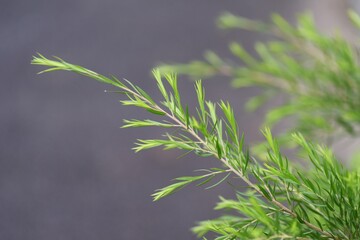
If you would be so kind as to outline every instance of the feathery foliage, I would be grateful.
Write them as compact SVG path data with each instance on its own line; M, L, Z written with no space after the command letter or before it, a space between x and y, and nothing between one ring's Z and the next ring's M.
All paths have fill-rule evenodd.
M49 59L41 55L34 57L32 64L46 66L45 72L61 70L77 73L117 88L124 96L123 105L139 107L146 110L161 120L141 119L124 120L124 127L141 127L156 126L168 131L161 138L138 140L134 148L136 152L161 146L166 150L177 148L207 158L217 159L219 164L218 168L204 169L196 175L175 178L172 184L156 190L153 196L154 201L170 195L190 184L211 188L220 184L232 176L247 185L247 191L236 192L236 199L221 198L215 209L229 212L216 219L201 222L192 230L200 237L204 237L209 233L215 234L217 240L246 239L360 239L360 175L358 170L348 170L341 164L327 147L309 142L308 137L319 130L334 134L335 129L341 128L353 134L360 115L357 109L360 88L356 49L350 44L340 37L328 37L319 33L308 16L301 16L298 27L293 27L280 17L275 14L271 25L241 18L226 14L220 18L219 25L224 28L243 28L260 31L270 31L283 40L257 44L256 49L261 59L256 59L249 54L238 44L231 44L231 51L246 63L246 67L233 66L210 53L208 62L196 62L169 68L196 77L204 77L216 74L226 74L233 77L234 86L252 85L264 87L265 94L248 103L251 109L257 107L264 98L280 92L288 95L288 102L270 112L267 117L267 123L273 123L288 115L296 115L298 133L288 134L288 141L300 149L298 157L308 164L304 169L292 163L296 156L287 156L281 151L278 139L273 136L269 128L263 128L266 161L260 161L245 147L244 138L237 124L236 115L228 102L221 101L217 103L207 101L201 81L196 81L194 86L198 101L195 114L191 114L188 107L182 104L176 75L154 70L153 75L163 100L159 102L154 101L146 91L126 80L120 80L115 77L106 77L80 66L71 64L59 58ZM356 24L360 25L359 17L351 12L350 16Z
M222 59L213 52L205 52L205 61L193 61L186 64L164 65L160 67L162 72L174 72L187 75L195 79L221 75L232 79L232 85L237 88L255 86L263 89L263 93L250 99L246 104L247 110L254 111L275 97L281 95L285 98L280 105L273 107L265 116L265 126L273 126L284 118L292 117L293 125L284 136L290 136L289 132L299 131L309 137L328 142L334 134L357 135L360 119L360 112L353 109L359 109L360 97L360 79L359 56L357 47L338 34L330 36L321 33L315 24L310 14L303 14L298 17L296 26L292 25L279 15L273 14L269 23L251 20L226 13L219 17L217 24L222 29L241 29L258 32L264 32L271 35L273 39L267 42L258 42L253 46L257 56L253 56L239 43L235 42L229 43L229 50L240 63ZM348 14L355 27L360 28L360 17L354 12L349 10Z

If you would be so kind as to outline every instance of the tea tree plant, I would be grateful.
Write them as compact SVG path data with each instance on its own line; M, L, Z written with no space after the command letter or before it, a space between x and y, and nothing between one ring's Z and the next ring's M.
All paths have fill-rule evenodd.
M236 121L236 115L228 102L221 101L217 103L205 100L205 91L200 80L194 83L197 101L195 114L190 113L189 107L183 104L175 74L165 73L157 69L152 72L163 100L157 103L146 91L126 80L120 80L113 76L107 77L80 66L69 63L59 58L49 59L41 55L34 57L32 63L46 67L45 72L61 70L73 72L112 86L125 96L122 105L138 107L147 110L150 114L157 115L156 120L146 119L136 119L124 120L124 127L142 127L155 126L166 129L167 133L160 138L139 140L134 148L136 152L161 146L166 150L177 148L207 158L217 159L220 165L216 168L203 169L196 174L176 178L172 184L155 191L152 197L155 201L172 194L190 184L212 187L219 185L231 176L247 186L246 191L236 191L236 199L221 198L215 209L229 212L216 219L200 222L193 230L200 238L210 233L215 234L218 240L237 239L360 239L360 175L358 170L348 170L341 164L327 147L311 143L309 137L318 136L318 130L334 136L335 130L342 129L351 134L355 134L360 115L359 110L360 69L358 65L358 56L356 48L339 36L331 37L320 34L308 16L300 17L299 27L294 27L278 16L273 17L274 24L270 25L237 17L227 14L220 18L220 25L224 27L241 28L256 30L269 30L282 39L268 43L260 43L255 46L261 58L257 59L248 54L239 44L231 44L231 51L248 65L241 67L222 60L212 53L208 57L208 62L195 62L170 68L194 77L204 77L216 74L225 74L233 77L235 86L253 85L263 87L265 93L248 102L247 107L256 108L265 98L274 94L282 93L288 96L288 101L278 108L271 110L267 117L267 123L273 123L287 115L295 115L297 121L294 128L297 132L287 133L287 141L298 147L300 156L287 156L281 151L279 142L268 127L262 130L265 141L265 161L261 161L245 147L244 138ZM300 159L306 164L305 168L295 165L292 160ZM359 17L351 12L351 19L360 26Z

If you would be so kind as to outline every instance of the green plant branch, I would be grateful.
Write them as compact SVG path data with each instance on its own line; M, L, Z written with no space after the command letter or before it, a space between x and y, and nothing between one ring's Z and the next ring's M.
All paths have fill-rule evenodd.
M190 118L187 114L183 114L184 110L181 106L179 92L178 94L175 80L168 79L169 83L174 91L174 95L168 95L161 81L157 79L159 88L165 99L164 105L170 109L170 112L161 107L152 100L150 96L146 94L143 90L127 81L129 87L114 77L108 78L79 66L70 64L60 59L57 61L50 60L40 55L33 59L32 63L48 67L44 72L59 70L71 71L92 78L101 82L109 84L121 89L130 100L121 102L125 105L131 105L144 108L150 112L158 115L162 115L170 119L173 123L165 127L173 127L182 129L196 140L193 144L179 146L175 139L170 139L174 145L164 145L169 147L167 148L178 147L190 150L198 150L211 155L219 159L222 164L229 169L225 171L230 171L236 175L241 179L249 186L283 212L295 219L300 219L299 215L277 200L269 186L263 181L263 190L260 189L258 185L252 182L244 173L245 168L239 168L235 167L234 162L242 162L243 165L246 160L245 156L241 159L231 159L220 156L228 151L221 150L228 148L228 143L220 139L216 140L216 146L212 143L200 136L198 132L192 125L196 123L195 120ZM225 114L229 121L226 125L229 130L228 133L235 143L240 146L237 134L237 128L232 115L232 109L224 103L220 104L223 109ZM319 233L323 236L334 239L341 239L304 219L301 219L301 223L314 231ZM202 121L206 122L206 113L204 109L201 83L197 87L200 109L199 116ZM137 126L142 123L137 123L133 121L128 127ZM168 142L159 142L158 145L171 144ZM207 177L216 173L211 173L203 176ZM209 134L204 129L202 134ZM186 180L184 184L194 181ZM214 129L219 127L215 122ZM161 197L157 198L155 192L155 201ZM145 146L145 149L154 146ZM149 124L149 121L141 125ZM221 130L217 133L221 136ZM160 73L154 72L155 76Z

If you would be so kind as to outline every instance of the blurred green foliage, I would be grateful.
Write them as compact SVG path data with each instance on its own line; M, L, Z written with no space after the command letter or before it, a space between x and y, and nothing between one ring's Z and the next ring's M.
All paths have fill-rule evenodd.
M236 88L243 88L253 86L261 88L263 92L247 101L245 106L247 110L254 111L266 103L279 96L283 96L282 104L273 106L267 113L264 122L266 126L272 127L284 119L290 117L293 124L290 128L290 132L298 131L312 139L316 138L325 142L335 135L339 137L344 133L348 135L356 135L360 121L360 91L360 73L358 48L338 34L329 36L325 35L316 27L311 14L303 14L298 17L295 27L276 13L271 16L271 24L247 19L226 13L219 17L217 24L221 29L242 29L270 34L273 38L267 42L257 42L254 46L255 56L246 51L240 43L235 42L229 43L229 50L240 62L224 60L213 52L209 51L205 53L203 61L194 61L185 64L165 65L159 66L162 72L175 72L189 76L194 79L204 79L214 76L221 75L232 79L232 86ZM353 11L349 11L349 16L356 27L360 27L360 19ZM289 132L285 132L284 136L288 136Z

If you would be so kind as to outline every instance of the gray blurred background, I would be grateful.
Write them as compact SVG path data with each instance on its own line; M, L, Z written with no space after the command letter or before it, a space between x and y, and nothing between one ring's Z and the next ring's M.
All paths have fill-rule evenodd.
M233 189L225 184L211 190L190 187L174 195L153 204L150 195L154 190L167 184L174 177L192 174L194 169L217 165L213 160L200 158L190 155L181 159L176 159L181 153L176 151L166 152L158 149L136 154L131 149L136 139L157 137L162 134L156 129L119 129L123 118L137 118L150 117L140 110L121 106L118 102L121 96L104 92L105 86L70 73L52 73L44 75L35 75L41 68L30 65L31 56L38 52L48 56L55 55L105 74L112 74L132 80L159 98L149 71L159 62L182 62L201 57L205 50L211 49L223 56L229 56L226 45L230 40L239 39L248 47L261 37L247 32L222 32L214 26L215 19L221 12L226 11L257 19L268 19L269 13L278 12L290 20L298 12L308 9L314 11L319 24L323 27L346 23L343 10L347 7L344 1L329 0L315 1L263 0L221 0L174 1L164 0L30 0L24 1L0 0L0 71L1 75L0 96L0 239L13 240L21 239L42 240L82 239L86 240L145 239L195 239L189 229L197 221L218 216L212 209L219 195L233 196ZM242 102L254 93L256 89L243 91L231 89L225 78L205 82L208 98L213 100L224 99L235 104L241 130L245 131L248 142L259 139L258 126L261 122L261 115L243 113ZM194 99L192 84L185 79L181 84L182 91L190 104Z

